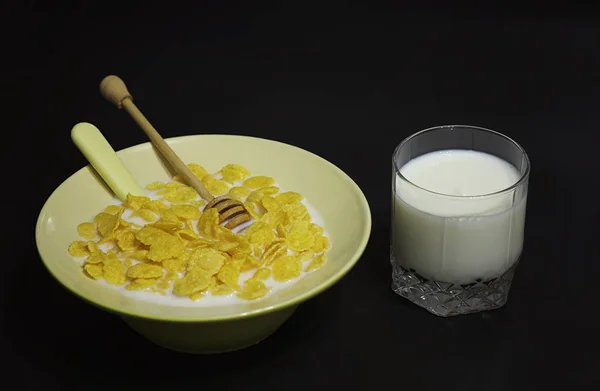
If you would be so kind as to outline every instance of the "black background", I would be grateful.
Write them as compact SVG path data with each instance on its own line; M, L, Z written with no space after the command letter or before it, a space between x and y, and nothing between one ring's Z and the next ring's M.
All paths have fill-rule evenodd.
M4 168L14 184L4 205L4 225L19 234L3 243L1 345L6 379L15 379L15 389L107 390L128 389L194 390L211 389L303 390L328 387L347 389L541 389L546 388L597 389L600 384L598 280L600 273L598 242L599 195L600 15L599 8L575 3L445 2L431 1L414 2L323 1L319 2L148 2L112 4L98 1L44 2L11 2L3 28ZM109 73L124 78L137 103L164 137L201 133L245 134L279 140L308 149L338 165L360 185L370 203L374 224L369 245L355 268L333 288L301 306L281 330L257 346L235 353L208 357L179 354L156 347L134 333L120 319L84 303L57 284L46 271L34 247L34 224L40 209L55 187L87 163L69 140L70 128L80 120L96 124L117 150L147 141L128 116L99 97L98 84ZM388 247L391 151L404 137L429 126L460 123L493 128L515 139L528 151L532 166L524 254L506 307L497 311L448 319L435 317L391 293Z

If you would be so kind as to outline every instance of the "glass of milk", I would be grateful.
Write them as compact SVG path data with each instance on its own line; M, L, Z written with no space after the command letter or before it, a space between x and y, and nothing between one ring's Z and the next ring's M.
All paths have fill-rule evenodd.
M506 303L513 276L522 252L530 164L527 154L519 144L504 135L494 131L473 126L451 125L426 129L410 136L399 144L393 153L391 244L392 288L395 293L439 316L453 316L500 308Z

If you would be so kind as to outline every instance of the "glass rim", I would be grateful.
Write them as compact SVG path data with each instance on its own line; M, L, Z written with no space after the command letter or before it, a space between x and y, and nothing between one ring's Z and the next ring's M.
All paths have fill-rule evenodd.
M395 148L393 154L393 164L396 175L406 182L415 187L428 193L456 199L476 199L498 195L509 192L519 187L526 181L529 176L531 165L528 155L523 147L516 141L504 134L494 130L482 127L470 125L460 125L440 125L424 129L414 133L402 140ZM460 127L490 133L500 137L512 143L522 154L527 164L526 170L521 175L517 181L510 186L494 192L471 196L454 195L437 192L422 187L412 182L401 173L400 168L397 163L396 158L400 149L413 139L425 133L448 128L453 128Z

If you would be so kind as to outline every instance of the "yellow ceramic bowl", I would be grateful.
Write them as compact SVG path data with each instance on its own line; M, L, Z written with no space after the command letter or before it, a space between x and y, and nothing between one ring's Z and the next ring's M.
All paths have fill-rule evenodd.
M368 203L360 189L347 175L331 163L305 150L279 142L251 137L223 135L196 135L173 138L166 140L185 162L195 162L202 165L210 172L216 172L225 164L236 163L246 166L253 175L273 176L284 190L301 192L322 216L332 245L325 266L307 275L294 284L257 301L220 307L177 307L156 304L123 296L117 290L83 276L80 264L68 255L67 249L72 240L80 240L76 228L79 223L90 219L105 208L113 199L113 194L90 166L86 166L64 181L50 196L41 210L36 227L37 247L42 260L49 271L59 282L76 295L101 308L118 314L136 331L155 343L170 349L192 353L211 353L235 350L257 343L278 329L292 314L298 305L331 287L355 265L366 247L371 232L371 217ZM117 152L118 155L137 181L143 184L158 180L169 181L170 175L149 142Z

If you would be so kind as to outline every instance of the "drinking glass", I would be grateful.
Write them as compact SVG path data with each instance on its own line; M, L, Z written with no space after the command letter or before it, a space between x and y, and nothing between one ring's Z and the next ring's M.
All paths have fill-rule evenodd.
M513 277L523 250L525 220L530 164L527 154L519 144L503 134L485 128L463 125L448 125L425 129L406 138L397 146L393 154L391 239L390 254L392 269L392 291L438 316L446 317L496 309L506 304ZM409 181L402 172L403 166L422 155L442 150L463 150L479 152L498 158L511 165L518 180L501 190L486 194L464 195L454 192L433 191ZM492 181L503 173L491 170L483 173L482 181ZM443 179L450 188L453 180L459 182L462 172L454 172Z

